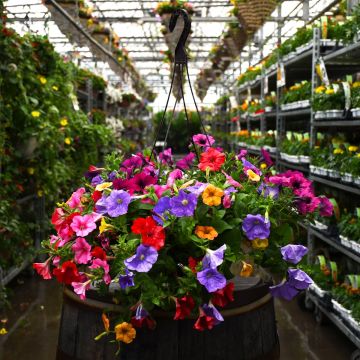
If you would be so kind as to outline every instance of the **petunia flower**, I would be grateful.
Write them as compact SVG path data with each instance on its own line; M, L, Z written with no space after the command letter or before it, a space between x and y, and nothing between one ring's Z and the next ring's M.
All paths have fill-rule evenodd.
M268 166L266 167L270 167L274 164L268 151L267 151L263 148L261 148L261 152L262 158L265 163Z
M236 156L238 160L241 160L243 158L247 155L247 150L243 149L244 150L240 150L239 154Z
M166 149L162 152L160 152L159 157L160 160L162 164L167 164L171 166L173 163L172 150L173 149L170 148Z
M252 248L259 250L263 250L267 248L269 246L269 242L268 239L260 239L258 238L253 240L252 239L251 244Z
M154 247L158 251L164 246L165 242L165 231L162 226L158 226L154 219L150 216L144 218L139 218L135 219L131 228L132 232L136 234L140 234L142 238L142 243L145 245Z
M322 216L329 217L333 215L334 211L334 207L332 202L326 197L318 197L319 201L320 201L319 206L319 212L320 216Z
M197 273L197 279L199 282L201 284L206 288L209 293L211 293L223 288L226 284L226 279L224 275L219 272L216 268L211 268L209 267Z
M107 213L112 217L117 217L126 214L128 210L128 206L131 200L131 196L125 191L121 190L113 190L109 196L106 199L105 204L106 202Z
M116 325L115 328L115 336L117 341L120 341L125 343L128 344L132 342L136 336L136 331L131 324L124 322L121 323Z
M111 187L113 183L111 182L104 182L102 183L97 185L96 184L95 191L102 191Z
M244 158L241 159L241 160L243 164L244 171L246 174L248 170L251 170L256 174L260 176L262 175L261 171L254 165L250 162Z
M70 261L65 261L60 267L53 269L53 274L57 279L58 282L63 283L69 286L72 282L76 282L80 281L80 275L76 266L74 262Z
M260 176L253 171L254 170L249 169L245 171L247 172L246 173L249 179L250 180L254 182L259 182L260 180Z
M78 237L75 241L71 248L74 252L75 253L74 260L79 264L87 264L91 259L91 246L84 238L80 237Z
M275 200L278 199L280 191L279 186L277 185L273 186L266 184L262 183L259 187L258 189L258 193L263 195L265 198L269 197Z
M224 253L227 247L226 244L224 244L216 250L206 249L206 254L203 259L202 261L203 269L208 268L216 268L223 263Z
M103 194L101 198L95 203L95 211L98 213L105 215L107 212L107 207L106 200L108 196L109 195Z
M305 246L301 245L290 244L281 248L282 259L293 264L296 264L300 262L303 257L303 256L307 254L308 250Z
M197 331L211 330L215 324L215 320L214 317L206 315L206 314L202 308L200 306L200 313L198 318L194 325L194 329L199 330Z
M214 325L218 325L219 323L225 321L220 313L212 303L208 303L210 304L206 304L202 305L202 308L205 314L208 316L212 317L214 320Z
M223 175L225 175L226 179L226 182L230 185L236 188L236 187L239 188L243 188L243 187L240 183L233 179L233 177L229 175L224 171L222 171Z
M104 180L101 175L96 175L96 176L92 178L91 183L92 186L95 187L101 184Z
M221 204L221 200L224 195L224 191L222 189L218 188L211 184L209 184L204 191L202 195L203 203L209 206L217 206Z
M90 270L91 269L95 269L102 268L104 272L103 279L106 284L110 284L111 280L111 278L109 274L110 269L109 265L106 260L102 260L102 259L101 259L98 258L94 259L90 267L89 265Z
M202 153L200 157L200 161L198 165L199 169L203 171L207 171L207 169L210 171L219 171L224 163L226 158L225 154L213 148L209 148L204 152Z
M195 229L195 233L199 238L204 239L210 240L214 240L218 235L217 231L211 226L203 226L197 225Z
M243 261L242 262L242 268L240 272L240 276L243 277L250 277L252 275L253 271L253 266L250 264Z
M184 175L182 171L178 169L175 169L168 175L167 186L172 187L175 182L175 180L180 179L182 179Z
M190 169L190 168L193 164L194 160L196 156L194 153L191 152L182 159L176 162L176 167L180 169L181 170L186 170Z
M312 193L305 191L300 194L300 198L295 201L298 210L301 215L305 215L309 213L313 213L318 208L320 204L320 200L319 198L314 196Z
M152 217L161 225L163 225L163 219L167 219L168 217L166 214L170 209L171 208L170 203L170 197L163 197L159 199L159 200L156 204L153 209L153 212L156 214Z
M200 196L203 192L205 189L209 184L207 183L196 182L196 184L192 186L187 187L186 190L191 193L197 195L195 196Z
M76 294L79 295L80 299L83 300L86 298L86 292L89 288L90 289L91 280L87 280L89 281L81 282L72 282L71 284Z
M181 298L175 298L176 308L175 317L174 315L174 320L181 320L186 318L189 317L192 311L195 306L195 302L194 300L190 295L186 295Z
M156 327L156 323L150 316L148 312L143 306L141 303L137 306L135 313L135 317L134 315L131 319L131 323L134 327L139 328L146 327L152 330Z
M125 290L126 288L131 287L135 285L134 280L134 273L130 271L126 268L125 271L125 275L119 275L119 282L121 289Z
M111 225L106 223L106 222L105 218L102 218L101 221L101 223L99 227L99 234L102 234L103 233L114 229L114 226Z
M233 290L234 292L234 284L233 282L229 282L224 288L218 290L212 294L211 302L215 305L219 306L220 307L224 307L230 302L234 301Z
M249 240L262 239L268 238L270 234L270 222L263 217L262 215L258 214L256 215L248 214L244 220L243 219L242 229Z
M100 247L99 246L95 246L92 250L91 252L91 256L94 258L97 258L102 260L106 260L107 256L106 257L106 252Z
M147 186L153 185L157 183L157 178L156 178L143 172L138 174L134 175L134 177L129 180L128 181L127 187L126 189L132 194L135 192L143 192Z
M200 147L210 147L215 143L215 139L210 135L201 134L197 134L192 137L193 142Z
M193 216L197 203L197 199L196 195L192 194L187 194L184 190L180 190L178 196L174 197L170 199L170 210L171 214L177 217L184 217Z
M96 229L96 225L94 220L92 216L88 214L83 216L78 215L73 218L71 224L71 229L75 232L77 236L84 237L86 236L94 230Z
M126 266L129 270L134 270L140 272L148 272L156 262L158 257L156 249L150 246L147 246L140 244L136 250L136 254L125 260L124 262Z
M51 258L48 258L45 262L41 263L33 263L33 267L37 272L37 273L45 279L47 280L52 278L50 271L50 264Z
M81 198L86 191L87 190L83 187L81 188L80 188L73 193L66 203L72 209L79 209L80 211L82 210L81 203Z

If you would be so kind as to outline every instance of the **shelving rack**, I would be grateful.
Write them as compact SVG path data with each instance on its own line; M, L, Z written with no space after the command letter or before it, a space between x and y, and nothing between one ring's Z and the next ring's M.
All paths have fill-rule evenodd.
M268 83L268 92L276 91L277 104L276 109L262 114L256 121L257 125L263 133L270 127L277 130L277 141L276 164L277 170L282 171L288 169L301 171L309 176L316 186L325 186L332 191L339 191L346 196L357 197L360 201L360 186L344 183L340 181L310 173L309 164L290 163L281 159L279 150L281 142L285 135L287 129L310 132L310 147L314 146L317 132L331 130L360 131L360 120L341 119L315 120L314 112L311 106L282 112L280 105L283 94L283 87L277 87L277 68L283 65L285 70L286 86L292 85L303 80L312 81L312 97L319 81L316 72L315 66L320 58L324 60L329 78L332 79L355 73L360 71L360 40L348 46L340 46L334 42L321 40L320 29L315 28L313 32L313 40L304 47L304 51L299 54L290 54L285 58L279 58L277 64L266 70L262 70L261 75L251 82L234 89L239 103L243 99L249 99L253 96L257 96L263 105L265 98L264 84ZM359 253L342 245L339 239L335 238L313 226L303 226L306 231L309 251L309 263L314 257L315 241L321 241L360 266L360 257ZM315 306L315 310L324 314L360 349L360 326L355 330L348 327L340 316L330 309L324 307L320 300L314 292L308 292L307 297ZM249 116L243 116L240 121L240 125L250 131L255 121ZM248 150L250 154L259 155L260 151ZM356 360L360 354L359 350L354 355ZM278 43L281 43L281 36L278 36ZM276 121L272 121L275 117Z

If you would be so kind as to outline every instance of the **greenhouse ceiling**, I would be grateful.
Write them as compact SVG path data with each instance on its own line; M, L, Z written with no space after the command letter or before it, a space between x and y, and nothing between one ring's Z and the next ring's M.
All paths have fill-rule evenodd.
M160 107L163 101L163 95L168 92L170 71L169 65L164 63L164 57L163 52L168 49L161 31L161 18L153 13L158 1L130 0L95 0L91 1L85 0L86 4L93 7L93 15L113 29L120 38L120 43L128 50L129 55L138 71L150 87L159 94L158 101ZM233 84L237 76L247 67L258 62L262 55L267 55L276 45L279 25L281 29L281 36L283 40L293 34L297 29L321 14L340 1L328 0L311 0L305 1L287 0L281 2L280 14L276 9L262 28L258 30L251 42L244 48L238 60L233 62L221 79L210 88L204 103L213 103L215 98ZM80 47L70 42L68 34L62 33L45 5L39 0L9 0L4 2L10 24L21 33L29 31L48 35L50 40L55 46L56 50L74 60L83 67L93 69L114 82L121 81L124 87L131 86L129 82L116 76L107 63L97 58L88 47ZM237 22L236 18L230 16L229 11L233 6L230 0L191 0L196 12L192 17L192 31L190 47L191 59L189 65L191 79L193 83L199 72L206 64L210 50L218 41L229 22Z

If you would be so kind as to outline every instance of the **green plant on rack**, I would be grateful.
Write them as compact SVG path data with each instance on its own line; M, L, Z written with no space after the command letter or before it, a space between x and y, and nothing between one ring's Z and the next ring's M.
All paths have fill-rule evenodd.
M281 143L281 148L280 146L281 151L287 154L292 155L299 155L308 156L310 153L309 138L309 134L307 133L301 133L287 132L285 137Z
M345 98L343 86L340 84L332 84L329 86L325 86L323 85L316 88L313 96L312 103L312 107L314 111L340 110L343 110L345 107Z
M358 81L351 84L351 107L354 108L360 108L360 82Z
M354 176L355 177L360 177L360 156L359 147L357 146L352 145L348 145L345 152L344 153L345 155L340 166L340 169L341 173L348 173Z
M79 88L84 89L86 89L86 82L91 79L93 91L94 90L99 91L104 91L107 85L107 82L101 77L86 69L78 68L77 69L74 65L74 70L76 73L76 82Z
M340 234L354 241L360 242L360 208L356 208L354 212L349 212L345 209L341 217L338 225Z
M297 83L293 85L286 91L285 92L282 99L282 103L285 104L292 103L298 101L309 100L311 97L311 82L307 81L302 81L301 83Z

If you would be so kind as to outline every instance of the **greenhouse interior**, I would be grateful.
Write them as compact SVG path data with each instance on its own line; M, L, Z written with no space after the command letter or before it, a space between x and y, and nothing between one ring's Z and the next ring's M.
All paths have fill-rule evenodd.
M360 0L194 0L190 1L104 0L0 0L0 360L27 360L236 360L360 360Z

